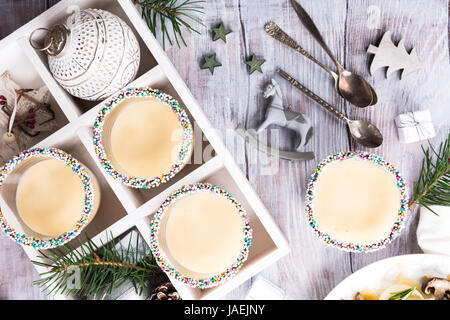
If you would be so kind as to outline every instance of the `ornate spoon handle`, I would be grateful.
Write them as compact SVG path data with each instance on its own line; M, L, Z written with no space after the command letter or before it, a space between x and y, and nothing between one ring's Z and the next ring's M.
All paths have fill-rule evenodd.
M348 122L349 120L346 116L321 98L298 82L295 78L292 77L284 71L280 69L277 69L277 73L283 78L290 82L290 83L301 91L316 102L325 108L341 120Z
M292 48L303 55L317 64L329 73L336 79L338 77L336 73L323 64L315 58L308 52L304 49L293 39L282 30L275 22L270 22L265 25L265 31L271 36L275 39L288 46Z
M343 69L342 65L341 65L325 42L323 38L315 24L312 19L299 3L298 4L295 0L291 0L291 3L299 18L302 23L326 52L336 65L339 70Z

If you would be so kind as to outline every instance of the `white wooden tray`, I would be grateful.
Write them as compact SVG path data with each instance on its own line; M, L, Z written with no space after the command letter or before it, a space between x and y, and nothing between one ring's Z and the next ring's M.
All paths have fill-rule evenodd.
M171 278L171 280L183 299L218 299L288 253L289 249L287 242L268 212L234 161L191 93L142 19L138 10L130 0L63 0L0 42L0 74L8 70L13 78L23 87L37 87L43 84L47 85L54 98L52 104L53 108L58 115L60 129L40 141L36 141L36 147L56 147L70 153L87 166L98 178L102 193L102 201L96 217L78 238L83 240L86 232L97 245L106 240L108 233L116 237L133 228L137 229L148 244L150 240L149 223L151 217L162 202L173 190L185 184L200 182L208 182L222 186L228 190L247 210L253 230L253 239L249 257L240 272L232 279L219 287L203 290L191 288ZM212 150L213 157L207 161L195 159L170 181L152 190L138 190L127 187L112 179L102 168L95 155L92 138L94 121L101 105L76 99L68 94L58 85L49 72L46 55L36 51L30 46L28 39L30 32L39 27L47 27L65 20L74 4L81 8L95 8L107 10L119 16L132 28L140 43L142 60L137 78L129 87L148 86L161 89L175 97L188 112L192 122L196 124L203 134L204 144L196 144L208 153ZM28 247L24 249L31 260L35 260L38 252ZM36 266L38 272L45 272L44 268Z

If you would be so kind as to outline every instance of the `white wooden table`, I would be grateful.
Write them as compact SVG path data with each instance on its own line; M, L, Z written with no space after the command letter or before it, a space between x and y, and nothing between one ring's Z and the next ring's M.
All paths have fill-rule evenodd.
M280 84L286 99L295 110L308 114L314 122L315 133L305 150L316 152L316 160L298 163L271 160L268 164L266 157L229 138L227 143L240 166L288 239L292 249L290 255L265 270L261 275L287 291L290 298L301 299L321 299L337 284L354 271L372 262L391 256L420 252L415 234L418 218L417 207L411 211L403 234L385 249L371 254L349 254L327 246L314 236L305 216L303 201L306 182L317 162L330 154L349 149L363 149L353 143L345 126L275 74L277 66L287 70L302 83L351 117L369 120L381 129L385 138L382 147L371 151L384 157L401 171L410 188L419 174L422 157L420 143L400 144L393 119L397 114L427 108L431 110L438 136L431 140L435 146L446 137L450 128L449 0L362 0L358 1L332 0L301 1L316 23L331 49L345 66L368 79L377 91L380 102L374 107L357 109L342 100L334 91L331 78L323 71L301 55L278 43L264 32L263 25L272 20L276 22L313 55L331 67L331 62L323 51L302 26L287 0L247 0L215 0L206 2L205 27L201 27L202 35L186 34L187 47L171 47L166 50L170 58L216 128L224 133L240 124L253 129L262 120L266 103L262 95L263 88L273 76ZM0 299L38 299L47 298L31 282L38 277L21 248L5 237L0 236ZM365 52L370 44L377 45L383 33L391 29L394 43L404 37L407 50L415 46L424 68L400 81L398 72L385 80L385 70L378 70L374 76L370 76L368 70L372 57ZM33 0L5 0L0 3L0 37L3 37L57 1ZM266 60L262 67L264 73L248 75L244 62L252 53ZM212 77L208 70L199 70L203 55L215 53L223 66L216 69ZM212 40L211 28L221 22L234 32L227 36L227 43ZM230 294L227 298L243 299L251 284L250 280ZM294 148L294 134L284 132L279 134L283 140L282 147L286 149ZM268 166L276 169L274 175L267 175ZM379 25L376 20L377 11L380 15Z

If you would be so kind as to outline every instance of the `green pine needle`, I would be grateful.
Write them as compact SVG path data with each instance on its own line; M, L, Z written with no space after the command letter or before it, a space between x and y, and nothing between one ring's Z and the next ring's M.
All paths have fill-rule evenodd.
M425 157L422 163L422 170L418 180L414 185L413 199L409 205L410 209L413 205L418 204L426 208L435 214L437 214L429 206L450 206L450 132L445 142L441 143L438 150L437 150L430 145L428 149L426 150L422 147Z
M389 298L389 300L407 300L416 290L415 286L398 292L392 292Z
M31 261L36 265L48 268L48 271L40 274L41 278L33 283L48 290L50 294L58 294L73 295L81 297L102 293L110 294L125 283L131 282L137 293L141 295L148 285L151 278L162 273L148 247L142 250L139 237L136 237L135 249L131 245L134 238L130 237L130 242L126 249L121 245L116 249L117 241L108 239L106 245L102 243L100 247L96 246L91 239L87 238L85 243L80 243L78 250L68 244L56 249L51 249L45 252L41 251L38 257L41 261ZM76 287L69 285L73 274L73 268L80 268L80 287Z
M175 40L176 44L180 47L180 40L185 46L187 45L182 34L182 27L190 31L200 33L188 22L194 22L203 25L202 20L195 14L203 14L204 12L201 4L207 1L202 0L186 0L182 1L176 0L134 0L135 4L141 7L142 16L152 33L156 37L158 25L162 33L163 47L165 49L166 42L166 38L171 45L173 45L172 36ZM169 23L172 28L172 33L168 27Z

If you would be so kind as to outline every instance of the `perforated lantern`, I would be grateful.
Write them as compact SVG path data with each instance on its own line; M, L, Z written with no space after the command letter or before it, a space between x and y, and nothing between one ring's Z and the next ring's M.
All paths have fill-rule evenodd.
M50 70L57 82L72 95L82 99L95 101L102 100L129 84L136 76L140 62L140 49L138 41L129 26L117 16L107 11L96 9L84 9L76 12L69 16L65 24L59 24L47 29L37 29L46 31L43 47L38 47L32 42L33 33L29 39L32 46L47 53Z

